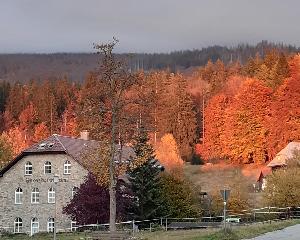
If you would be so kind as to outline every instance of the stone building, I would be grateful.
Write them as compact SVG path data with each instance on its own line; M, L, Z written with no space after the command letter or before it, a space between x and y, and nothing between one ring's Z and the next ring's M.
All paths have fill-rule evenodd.
M31 235L37 232L49 232L53 231L55 222L57 231L70 231L75 229L75 223L62 213L63 206L66 206L88 173L87 169L83 167L83 153L87 148L97 148L97 141L87 140L87 133L83 133L81 138L73 138L54 134L47 139L35 144L24 151L0 171L0 229L7 231L18 233L26 233ZM56 178L58 181L53 182Z

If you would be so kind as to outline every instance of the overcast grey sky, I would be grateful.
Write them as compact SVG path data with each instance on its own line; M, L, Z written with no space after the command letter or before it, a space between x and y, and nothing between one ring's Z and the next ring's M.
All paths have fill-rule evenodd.
M0 0L0 52L4 53L19 52L92 52L92 43L109 41L114 36L121 40L117 52L166 52L175 50L200 48L217 44L232 46L242 43L249 43L254 44L262 40L267 40L287 43L300 46L300 29L299 25L300 19L300 0L294 0L106 0Z

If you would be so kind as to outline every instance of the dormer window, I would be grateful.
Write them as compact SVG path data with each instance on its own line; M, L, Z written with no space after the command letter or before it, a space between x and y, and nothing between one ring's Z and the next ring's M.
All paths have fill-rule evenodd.
M51 166L51 162L47 161L46 163L45 161L44 168L44 173L47 174L51 174L52 172Z
M32 163L30 162L26 162L25 167L25 175L32 175L33 170Z
M67 175L71 174L71 162L68 160L66 160L64 164L64 174L68 174Z

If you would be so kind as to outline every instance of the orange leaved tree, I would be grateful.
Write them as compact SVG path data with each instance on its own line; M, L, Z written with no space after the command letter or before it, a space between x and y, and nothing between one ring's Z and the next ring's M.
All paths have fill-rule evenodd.
M266 118L269 114L269 108L271 99L272 91L271 89L263 85L259 80L253 79L247 79L242 85L237 95L233 98L232 103L229 108L226 109L225 120L225 125L224 123L225 130L222 139L224 146L224 153L231 158L234 163L264 163L267 159L267 150L266 137L268 133L268 129L265 123Z
M165 167L167 171L172 172L177 172L182 170L183 162L183 160L181 159L179 150L175 139L172 134L165 134L161 139L161 140L157 147L155 152L157 157L161 164Z
M291 78L285 80L283 84L278 88L274 95L275 98L271 106L271 115L269 123L270 135L268 140L270 152L271 152L273 156L284 147L285 147L287 143L291 141L300 140L300 75L293 74Z
M201 155L206 161L213 159L220 158L223 154L223 145L221 141L221 136L224 132L224 126L225 120L224 116L225 112L228 102L228 97L224 94L214 95L205 109L204 128L204 135L205 137L202 144L197 146L197 153Z

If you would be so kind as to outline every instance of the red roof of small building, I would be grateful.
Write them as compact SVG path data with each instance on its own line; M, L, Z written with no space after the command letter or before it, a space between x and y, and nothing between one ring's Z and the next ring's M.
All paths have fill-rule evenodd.
M264 178L272 173L271 167L270 169L269 167L267 168L262 169L257 179L257 182L261 181L262 178Z
M287 161L294 156L295 151L300 151L300 142L290 142L289 144L278 153L276 155L273 159L267 166L270 167L278 167L287 166Z

